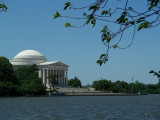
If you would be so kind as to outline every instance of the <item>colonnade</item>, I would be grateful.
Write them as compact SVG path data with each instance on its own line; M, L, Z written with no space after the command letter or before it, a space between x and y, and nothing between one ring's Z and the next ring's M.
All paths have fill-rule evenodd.
M39 77L42 78L43 82L43 84L44 84L49 87L50 83L49 82L49 77L50 75L54 75L61 76L56 78L58 85L64 86L62 85L67 85L68 71L63 69L53 69L43 68L39 70Z

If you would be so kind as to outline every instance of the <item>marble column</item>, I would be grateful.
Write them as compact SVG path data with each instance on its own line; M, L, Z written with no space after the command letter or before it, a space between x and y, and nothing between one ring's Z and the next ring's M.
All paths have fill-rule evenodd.
M63 69L63 76L62 77L63 81L63 85L65 85L65 71Z
M60 70L60 85L63 85L62 80L62 70Z
M55 74L57 77L57 70L55 70ZM58 78L56 78L57 84L60 84L58 82Z
M47 80L46 78L47 82L46 82L48 86L49 84L49 77L48 79L49 75L49 71L50 70L46 69L47 72L46 75Z
M68 71L66 69L66 85L68 85Z
M45 69L42 69L43 73L43 84L45 84L46 86L45 77Z
M39 76L41 79L42 75L42 70L40 68L39 72Z
M58 76L59 85L61 85L60 80L60 70L58 70L58 74L59 78Z

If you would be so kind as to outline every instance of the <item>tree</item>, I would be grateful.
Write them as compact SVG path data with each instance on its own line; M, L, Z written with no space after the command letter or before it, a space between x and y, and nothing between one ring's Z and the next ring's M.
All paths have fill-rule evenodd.
M112 90L113 90L113 92L118 93L120 92L120 93L125 93L128 92L128 83L123 81L119 81L118 79L115 83L113 83L113 87ZM114 89L113 88L114 88Z
M104 91L112 91L112 89L113 83L109 80L103 79L105 80L94 81L92 86L97 90Z
M7 7L5 4L1 3L0 4L0 12L6 11L4 12L6 12L8 8Z
M91 24L91 27L94 27L97 23L99 21L103 21L105 25L102 29L101 31L102 35L101 38L103 43L106 47L106 52L100 56L99 60L97 62L100 66L107 61L108 61L109 53L109 49L114 48L125 49L131 46L133 42L136 30L138 30L150 28L158 26L160 23L159 21L160 17L160 0L147 0L146 3L148 7L146 8L142 11L138 11L136 10L136 6L130 4L131 0L95 0L94 2L88 5L81 7L77 7L70 2L65 3L64 10L71 10L76 11L78 15L76 15L79 17L73 16L66 16L62 14L60 14L57 10L56 12L53 17L53 18L57 18L61 17L74 19L77 20L83 20L83 21L82 25L71 25L73 24L67 22L64 27L72 27L81 28L87 25ZM132 35L130 43L125 47L121 47L120 44L123 39L124 32L131 28L133 28L133 35ZM112 25L115 24L117 29L113 29ZM116 4L118 5L114 7L113 6L113 1L115 5ZM115 42L116 38L118 38L119 39ZM82 14L79 15L79 13L84 13ZM108 25L112 24L111 26Z
M6 57L0 57L0 96L8 96L6 95L12 96L19 95L18 90L17 92L18 88L19 83L20 84L18 80L14 74L14 72L12 66L12 65Z
M159 80L160 83L160 71L158 72L154 72L156 71L152 70L148 73L153 74L153 76L157 76L157 77Z
M72 79L71 78L68 82L68 85L75 87L81 87L82 85L81 86L81 81L76 77Z
M54 89L54 86L58 84L57 78L62 76L52 74L50 75L49 76L49 82L52 88L53 87Z
M18 84L18 82L15 76L14 77L14 72L12 66L12 65L6 57L0 57L0 81L3 82L13 82L14 84Z
M24 96L25 95L42 95L46 94L46 88L44 84L42 83L42 79L38 77L38 72L39 68L38 70L37 65L31 65L33 66L23 67L15 70L15 72L16 78L20 81L19 92L22 93L20 94Z

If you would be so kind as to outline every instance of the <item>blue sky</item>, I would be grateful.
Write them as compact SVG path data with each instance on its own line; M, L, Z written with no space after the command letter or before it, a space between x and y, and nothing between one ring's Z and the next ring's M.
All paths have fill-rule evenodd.
M157 71L160 70L159 63L160 59L159 55L160 47L160 33L159 35L160 27L154 28L137 32L135 37L134 44L129 48L125 50L121 50L117 49L110 51L109 61L104 65L100 67L96 64L96 60L98 59L101 54L105 52L105 48L101 42L101 36L100 31L104 23L100 22L96 24L94 28L87 26L81 29L71 28L65 28L64 25L65 22L70 22L73 24L80 24L84 22L82 22L69 19L57 19L55 20L51 18L57 9L61 13L76 15L75 13L63 11L64 4L66 0L26 0L4 0L9 10L5 13L0 13L0 28L0 56L5 56L10 60L17 54L22 51L27 49L31 49L36 50L43 54L49 61L60 61L65 63L69 65L69 79L76 76L82 81L83 85L90 84L94 81L102 78L114 81L119 80L123 80L127 82L131 82L132 76L134 79L147 84L150 83L154 84L158 82L157 78L147 73L152 69ZM77 0L73 2L77 4L77 5L82 6L90 3L85 0ZM142 9L145 0L141 0L140 3L138 2L133 3L137 9ZM131 37L130 31L126 33L122 43L122 45L126 43Z

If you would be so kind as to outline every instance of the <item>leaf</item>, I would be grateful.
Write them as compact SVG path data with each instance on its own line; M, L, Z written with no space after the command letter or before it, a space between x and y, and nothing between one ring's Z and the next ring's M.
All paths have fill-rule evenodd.
M145 21L138 26L138 31L144 28L149 28L150 27L150 23L146 21Z
M134 21L130 21L130 22L133 26L135 24Z
M65 26L66 27L71 27L71 24L70 23L66 23Z
M111 35L110 32L107 32L107 43L109 43L111 39Z
M53 17L54 19L60 17L61 16L57 10L56 13Z
M96 19L93 19L91 22L91 27L94 27L96 23Z
M125 15L128 13L124 12L121 14Z
M88 25L91 19L89 16L87 19L87 22L86 22Z
M107 10L103 10L105 11L102 11L101 15L107 15L109 12Z
M92 6L88 9L89 11L93 9L93 10L97 11L95 10L99 10L99 6L98 5L100 4L95 4L97 5Z
M72 5L70 4L72 3L69 2L65 3L64 11L65 10L70 6Z
M7 7L6 5L2 4L0 4L0 8L4 11L6 12L8 8Z
M95 62L101 66L103 62L102 60L97 60L97 62Z
M149 10L151 10L154 6L155 5L151 4L148 9Z
M86 23L89 24L90 20L94 18L93 17L92 15L89 15L87 19Z
M99 61L98 59L96 63L100 65L101 66L104 62L104 65L107 60L108 62L108 54L102 54L99 59Z
M116 44L111 47L116 48L119 46Z
M145 17L140 17L142 18L138 18L141 19L145 19Z
M128 7L129 10L133 10L133 8L132 7Z
M86 13L84 11L83 16L86 16Z
M154 71L152 70L148 73L154 73Z
M126 12L121 13L123 14L115 21L119 24L127 22L125 21L127 20L129 20L125 18Z
M100 57L100 59L104 59L102 58L106 56L106 54L102 54Z
M103 26L102 30L100 31L103 33L107 32L107 26Z

